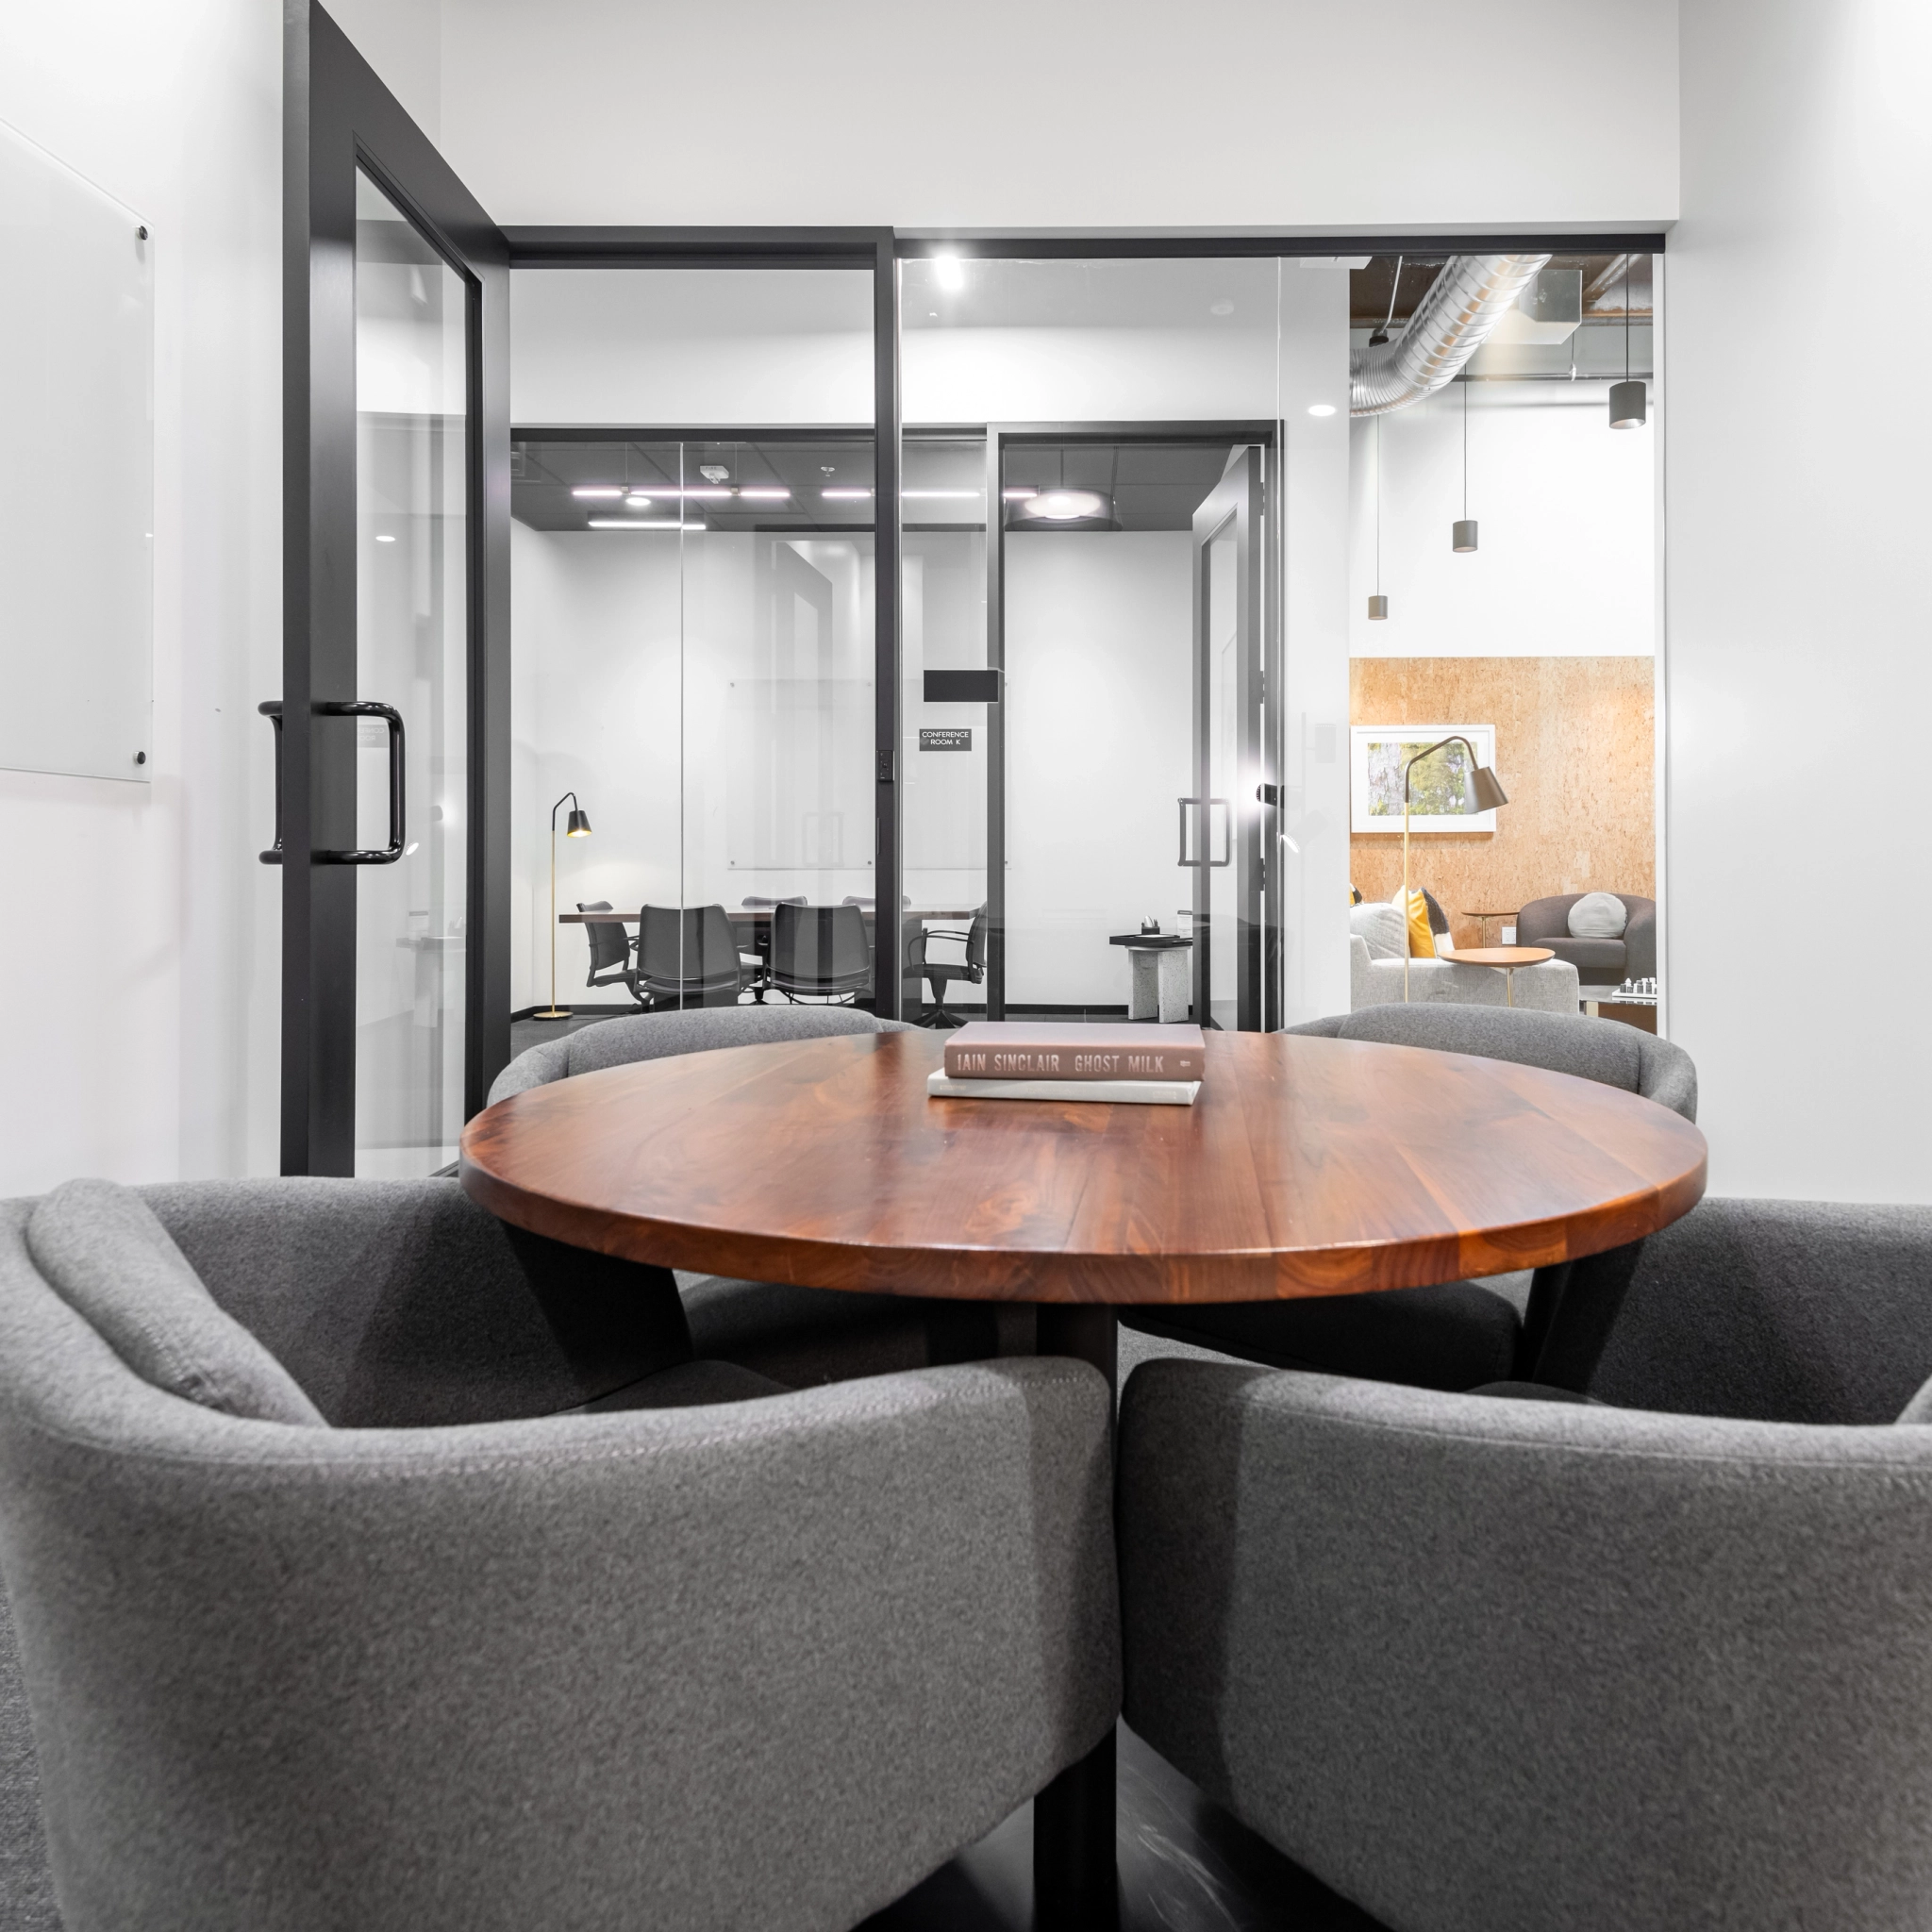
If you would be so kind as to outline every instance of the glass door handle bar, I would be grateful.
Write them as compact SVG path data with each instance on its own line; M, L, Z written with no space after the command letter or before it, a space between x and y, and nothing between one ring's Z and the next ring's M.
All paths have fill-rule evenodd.
M1201 868L1207 861L1203 858L1189 858L1188 854L1188 818L1189 807L1199 807L1204 801L1198 798L1182 796L1177 799L1179 810L1179 847L1177 865L1187 868Z
M1223 849L1221 858L1208 859L1207 863L1212 867L1226 867L1232 863L1232 813L1231 803L1228 799L1216 797L1206 800L1209 811L1210 836L1213 807L1222 807L1224 813L1222 824L1223 838Z
M270 720L274 732L275 755L275 804L274 841L272 848L258 853L259 862L266 865L280 865L283 858L283 760L282 705L279 700L262 701L258 707L258 712Z
M324 701L314 704L314 713L323 716L382 718L388 726L390 838L386 848L318 849L311 854L311 864L374 865L393 863L403 856L406 828L403 720L396 708L373 701Z
M311 854L311 863L342 864L389 864L403 856L406 824L404 778L404 723L398 711L380 703L326 701L314 705L315 714L328 716L380 716L388 724L390 799L390 841L384 849L323 849ZM258 854L260 863L279 866L283 861L283 705L279 699L259 703L258 711L270 720L275 733L275 839L272 848Z

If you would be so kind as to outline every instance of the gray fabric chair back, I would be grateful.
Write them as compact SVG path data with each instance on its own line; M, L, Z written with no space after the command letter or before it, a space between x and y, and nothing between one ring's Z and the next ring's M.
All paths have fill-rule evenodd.
M1285 1029L1291 1033L1415 1046L1532 1065L1616 1087L1647 1097L1694 1122L1698 1091L1694 1063L1680 1046L1618 1023L1503 1008L1397 1003L1373 1007Z
M520 1055L498 1075L488 1096L491 1104L532 1087L612 1066L684 1053L841 1035L906 1030L905 1023L878 1020L871 1013L848 1008L788 1008L745 1006L627 1016L582 1028L560 1040L544 1041Z
M1062 1359L929 1371L736 1404L425 1428L296 1426L222 1414L144 1382L37 1272L24 1237L31 1203L0 1203L0 1553L38 1752L47 1845L65 1932L306 1932L858 1924L974 1840L1099 1740L1118 1711L1118 1645L1110 1530L1110 1400L1092 1370ZM330 1257L326 1192L344 1247L391 1281L357 1195L461 1204L450 1183L267 1182L251 1213L206 1213L200 1189L151 1191L183 1252L239 1263L208 1287L307 1352L287 1361L324 1407L358 1379L358 1355L383 1311L329 1303L355 1276ZM323 1271L281 1307L262 1278L282 1267L281 1190L301 1205L292 1247ZM474 1307L450 1279L443 1337L460 1355ZM10 1928L40 1924L31 1876ZM0 1641L0 1721L17 1709Z
M871 984L872 959L861 909L856 906L822 907L779 904L773 910L772 982L781 991L810 995L836 995L864 991Z

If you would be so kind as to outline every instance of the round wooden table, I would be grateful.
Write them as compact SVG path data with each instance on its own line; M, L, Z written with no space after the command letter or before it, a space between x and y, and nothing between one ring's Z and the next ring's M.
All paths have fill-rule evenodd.
M460 1183L476 1202L509 1223L575 1245L657 1265L834 1289L1039 1303L1041 1353L1077 1355L1115 1377L1115 1305L1246 1300L1369 1291L1557 1264L1624 1248L1685 1213L1704 1191L1707 1146L1694 1124L1628 1092L1516 1064L1409 1048L1289 1035L1208 1033L1201 1095L1192 1107L929 1098L925 1076L942 1060L943 1036L914 1030L695 1053L567 1078L511 1096L472 1120L461 1140ZM1041 1791L1035 1811L1035 1896L1042 1925L1108 1924L1115 1909L1112 1737Z
M1516 969L1544 962L1556 957L1550 948L1512 946L1458 950L1438 955L1455 962L1491 967L1506 973L1506 1005L1513 1007L1513 974Z
M658 1265L834 1289L1060 1304L1217 1302L1384 1290L1567 1261L1638 1240L1683 1214L1703 1192L1704 1137L1678 1115L1620 1090L1493 1059L1291 1035L1207 1033L1208 1071L1194 1107L930 1099L924 1082L942 1057L942 1036L920 1031L832 1038L677 1056L558 1081L516 1095L475 1117L461 1137L461 1185L500 1219L574 1245Z

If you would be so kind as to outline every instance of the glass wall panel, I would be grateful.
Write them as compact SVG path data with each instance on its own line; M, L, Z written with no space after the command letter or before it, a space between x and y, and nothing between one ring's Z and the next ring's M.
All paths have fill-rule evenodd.
M463 1115L468 845L467 666L469 624L466 421L467 330L465 286L370 179L358 175L356 275L358 698L392 708L400 717L403 854L391 863L362 864L357 872L356 1174L398 1178L429 1174L454 1160ZM392 724L375 714L327 726L356 733L358 846L386 850L391 840Z
M1276 612L1265 598L1247 613L1247 632L1209 641L1194 593L1194 517L1243 448L1278 451L1278 265L1272 260L1030 261L966 258L908 259L902 266L906 438L906 843L908 856L951 850L969 820L983 811L995 871L982 893L991 924L985 978L947 988L949 1009L1006 1016L1121 1017L1129 1011L1132 970L1124 940L1148 926L1209 967L1211 906L1236 920L1232 858L1224 891L1201 856L1201 841L1249 852L1248 877L1258 875L1264 808L1255 792L1265 773L1214 766L1217 805L1199 801L1195 759L1239 725L1237 689L1259 708L1259 667ZM1228 689L1220 721L1195 702L1218 653L1230 675L1242 649L1253 654L1255 676ZM924 674L939 667L991 667L997 695L956 684L939 704ZM958 941L928 944L926 958L964 962ZM1251 505L1257 545L1268 545L1265 500ZM994 501L988 501L988 455L969 427L991 438ZM1257 981L1246 1024L1259 1024L1264 1000ZM1224 1013L1198 1017L1239 1024L1233 991ZM929 1010L942 989L927 975L923 1000ZM955 874L968 904L978 877ZM1227 943L1224 973L1235 974L1240 946Z
M848 271L518 271L513 279L512 581L518 902L523 910L512 991L518 1010L538 1009L520 1039L549 1024L551 944L557 949L557 1001L579 1020L641 1005L872 999L874 932L874 522L870 274ZM558 921L550 917L550 812L574 792L591 831L556 848ZM609 910L608 922L578 923L582 908Z
M1579 967L1584 1001L1602 1015L1654 1028L1658 974L1655 917L1660 841L1657 812L1657 504L1653 266L1650 257L1606 253L1540 257L1476 351L1441 388L1355 420L1352 435L1350 643L1352 681L1351 879L1368 900L1399 896L1402 873L1400 758L1375 763L1374 745L1418 749L1453 729L1468 729L1492 756L1509 805L1461 828L1440 818L1410 838L1409 878L1440 909L1439 946L1467 951L1516 941L1549 949ZM1377 257L1351 277L1351 340L1360 358L1375 335L1429 326L1432 291L1482 258ZM1605 891L1622 903L1629 932L1584 943L1567 925L1576 897ZM1415 778L1447 769L1440 753Z

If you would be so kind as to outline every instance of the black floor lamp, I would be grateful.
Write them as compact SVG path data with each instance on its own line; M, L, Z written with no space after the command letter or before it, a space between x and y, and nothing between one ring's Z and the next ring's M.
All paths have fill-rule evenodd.
M558 1008L555 994L557 926L556 878L557 814L567 800L572 808L568 817L565 836L571 838L589 837L591 828L586 812L579 808L575 791L570 791L558 800L550 816L550 980L551 1001L548 1008L535 1012L531 1017L541 1021L558 1021L572 1018L572 1010Z

